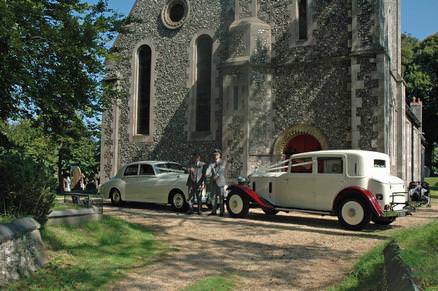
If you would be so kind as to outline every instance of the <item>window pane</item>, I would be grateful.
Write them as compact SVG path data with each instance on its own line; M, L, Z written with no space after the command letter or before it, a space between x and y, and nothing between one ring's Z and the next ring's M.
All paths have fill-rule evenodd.
M143 164L141 165L140 166L140 175L153 175L155 174L152 166L147 164Z
M300 158L296 159L293 159L292 161L291 172L294 173L312 173L312 158L304 158L298 159Z
M149 135L150 108L151 74L151 48L147 45L140 47L138 54L139 70L138 79L138 93L137 116L137 134Z
M299 21L299 39L303 40L307 39L307 0L299 0L299 17L298 15Z
M343 162L342 158L318 158L318 173L333 174L342 174L343 172Z
M386 161L384 160L380 160L376 159L375 161L374 159L374 167L377 168L386 168Z
M132 165L128 166L125 170L124 176L136 176L137 174L138 169L138 165Z
M197 64L196 103L196 131L209 131L210 129L211 99L211 74L212 60L211 62L212 54L212 39L207 35L202 35L196 40L197 58Z

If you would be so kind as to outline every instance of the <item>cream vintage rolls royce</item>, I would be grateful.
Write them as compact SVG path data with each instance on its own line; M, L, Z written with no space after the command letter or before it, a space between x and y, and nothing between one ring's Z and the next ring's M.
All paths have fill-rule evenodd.
M337 216L340 223L343 227L353 230L359 230L363 228L371 221L377 224L389 225L398 217L410 214L414 209L410 206L408 193L403 180L390 174L390 161L388 155L376 152L356 150L327 150L293 155L288 159L266 168L257 170L249 176L249 182L247 186L239 184L228 187L227 209L232 217L245 217L251 207L260 207L266 214L273 215L281 211L298 211Z
M103 197L111 199L112 204L117 206L121 205L123 201L130 201L163 204L170 204L175 211L183 211L187 209L188 190L186 184L188 176L187 172L183 166L175 162L157 161L143 161L129 164L121 167L115 176L105 183L101 185L99 191Z

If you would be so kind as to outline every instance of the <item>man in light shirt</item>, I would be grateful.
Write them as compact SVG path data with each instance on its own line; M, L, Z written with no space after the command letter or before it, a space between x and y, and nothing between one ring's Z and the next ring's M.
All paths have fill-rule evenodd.
M225 178L225 162L221 158L221 152L219 149L215 149L212 154L213 161L208 167L206 172L206 176L211 177L212 195L212 200L213 207L212 212L208 215L216 215L217 213L218 204L219 202L220 214L218 215L223 216L224 214L224 189L226 181Z

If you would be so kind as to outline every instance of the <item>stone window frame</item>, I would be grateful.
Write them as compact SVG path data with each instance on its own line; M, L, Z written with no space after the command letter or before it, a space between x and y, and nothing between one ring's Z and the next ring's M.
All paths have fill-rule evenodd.
M313 31L316 25L313 21L313 11L312 7L313 3L313 0L307 0L307 39L299 39L299 0L293 0L289 6L290 14L289 28L290 32L290 46L293 47L313 45L314 43Z
M218 62L215 56L219 47L219 41L213 36L215 35L214 31L208 30L199 30L193 37L190 43L189 52L189 56L188 81L187 86L189 90L188 107L186 112L187 116L187 132L189 141L212 141L216 140L216 132L218 128L216 117L216 112L218 109L217 100L219 95L219 91L216 85L216 80L219 76L218 69ZM196 129L196 86L195 86L197 78L197 49L196 40L203 35L208 35L212 40L212 50L211 87L211 97L210 104L211 108L210 121L210 131L202 132L197 132Z
M155 129L154 122L155 94L155 77L156 79L155 69L157 57L157 52L154 43L150 40L144 40L137 43L132 52L131 77L131 89L129 103L130 112L129 115L129 141L135 143L152 143ZM140 48L145 45L149 46L151 50L151 54L150 95L149 130L149 134L147 135L137 133L137 117L138 99L139 65L138 53Z

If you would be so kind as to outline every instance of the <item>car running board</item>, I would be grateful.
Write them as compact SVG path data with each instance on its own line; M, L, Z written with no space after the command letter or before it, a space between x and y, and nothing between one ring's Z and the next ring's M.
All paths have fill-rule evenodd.
M286 208L274 207L275 210L286 212L291 212L291 211L307 213L314 214L322 215L324 216L328 215L332 215L332 212L330 211L326 211L310 210L295 208Z

